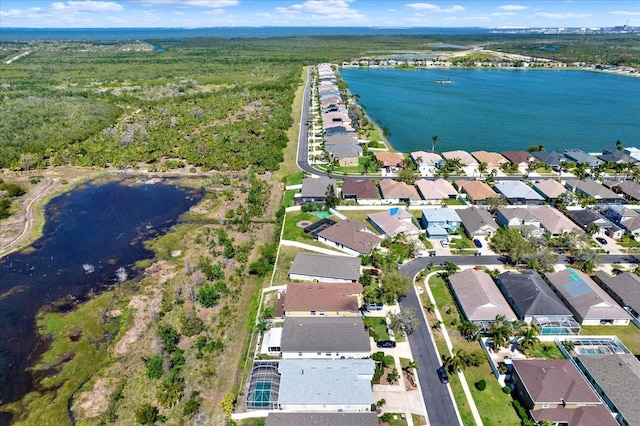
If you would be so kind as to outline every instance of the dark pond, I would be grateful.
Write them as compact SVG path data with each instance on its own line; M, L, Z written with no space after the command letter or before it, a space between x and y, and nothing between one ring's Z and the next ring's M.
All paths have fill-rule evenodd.
M29 253L14 253L0 259L0 404L18 400L33 388L32 378L25 370L46 348L46 343L37 334L35 328L35 316L42 307L66 297L70 302L64 309L70 309L75 302L83 300L91 290L98 291L118 282L117 272L122 267L131 279L136 273L133 266L136 261L153 257L153 253L143 247L143 241L164 233L178 221L179 217L203 197L200 191L169 184L144 184L130 179L117 182L86 184L52 200L45 209L46 222L42 238L33 245L34 250ZM0 413L0 425L4 419Z

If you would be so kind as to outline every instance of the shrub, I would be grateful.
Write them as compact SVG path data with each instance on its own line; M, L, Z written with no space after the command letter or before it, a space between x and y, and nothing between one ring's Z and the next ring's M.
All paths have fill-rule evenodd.
M236 399L234 394L230 393L226 393L223 397L221 404L224 413L227 418L230 418L233 413L235 406Z
M479 366L484 363L487 359L487 355L485 351L481 349L475 349L465 354L464 359L465 363L470 366Z
M146 365L147 369L146 373L148 378L153 379L158 379L162 376L163 372L163 356L156 355L147 361Z
M145 403L136 409L135 414L136 419L137 423L144 425L150 425L155 423L158 417L158 411L157 407L150 405L152 404Z
M512 393L511 392L511 388L508 386L504 386L502 389L503 393L508 394Z
M483 379L481 379L481 380L475 383L475 387L480 391L484 391L486 388L486 381Z
M200 303L205 307L209 308L216 305L219 297L219 294L215 287L209 284L205 284L204 286L200 288L197 298Z
M180 335L175 328L168 324L160 325L158 331L161 338L163 340L166 352L173 353L176 349L178 343L180 339Z

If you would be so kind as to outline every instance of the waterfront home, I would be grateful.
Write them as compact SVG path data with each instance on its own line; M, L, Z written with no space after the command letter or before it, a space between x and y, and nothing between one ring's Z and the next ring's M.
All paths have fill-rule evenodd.
M456 300L465 319L474 323L482 330L487 330L491 323L499 316L503 315L509 322L518 319L514 313L489 274L481 270L470 268L449 276L449 282Z
M413 161L417 168L417 169L421 176L433 176L437 167L438 167L444 162L441 156L437 154L432 152L419 151L415 151L410 153L411 160Z
M343 199L348 200L354 200L359 204L368 205L380 203L380 197L376 186L371 179L363 178L350 178L344 180L341 190Z
M376 230L385 236L391 239L402 233L405 237L414 237L422 232L414 222L415 221L414 217L407 208L393 207L388 210L380 212L368 214L368 220Z
M639 161L628 154L618 149L614 146L615 147L608 147L603 149L603 154L597 157L605 163L628 164L633 164Z
M361 271L361 258L357 257L300 252L295 257L289 269L288 274L289 278L293 280L326 282L333 283L355 283L360 279Z
M475 167L478 165L478 161L472 156L468 152L460 150L450 151L441 153L441 156L446 159L450 160L459 159L462 166L466 166Z
M598 227L598 232L595 234L604 234L609 236L614 239L620 239L624 233L623 229L618 226L602 215L593 209L588 208L581 210L571 210L566 215L585 231L589 232L594 225Z
M538 162L539 160L529 152L520 150L521 151L506 151L502 152L502 156L512 163L512 164L517 165L520 170L525 170L531 165Z
M317 234L317 239L321 242L355 256L369 253L381 243L382 239L366 229L366 225L357 221L350 219L346 219L336 223Z
M322 115L323 129L328 129L326 128L334 127L337 125L342 125L346 127L351 125L351 120L346 112L329 112Z
M359 309L362 304L361 294L362 290L362 285L358 283L339 283L308 282L304 283L288 283L286 293L282 294L278 302L283 306L282 313L286 318L297 317L355 317L359 315Z
M504 157L498 153L494 152L480 151L475 151L470 153L476 160L479 163L485 163L489 169L497 169L504 164L509 161Z
M622 193L627 200L634 201L640 201L640 184L631 180L607 180L603 182L604 186L612 190L617 193Z
M493 189L500 194L512 205L540 205L544 203L544 198L537 192L530 187L525 183L521 181L503 181L497 182Z
M628 147L623 149L623 152L627 154L633 158L638 161L640 161L640 149L639 149L635 147Z
M530 209L524 208L515 208L505 207L498 209L496 222L499 226L511 228L516 228L520 229L523 235L531 235L536 237L540 237L545 233L541 225L540 219L531 212Z
M406 203L409 204L421 204L422 200L414 186L411 186L403 182L396 181L392 179L384 179L379 182L380 192L385 203L392 204Z
M561 166L567 159L564 155L555 151L535 151L531 154L541 162L552 168L556 171L559 171Z
M398 168L404 167L405 156L401 153L384 151L375 152L375 156L378 161L381 162L383 168L388 172L394 172Z
M566 187L576 193L588 197L595 199L599 204L625 204L628 202L623 197L595 181L590 179L584 181L575 179L571 179L566 182Z
M580 271L572 268L567 268L558 272L545 274L545 278L554 290L574 314L574 318L582 325L629 325L630 315L623 309L601 288L587 275Z
M445 200L452 200L458 198L458 193L451 183L444 179L440 178L432 181L425 179L421 179L417 180L415 185L423 200L428 204L440 204Z
M355 130L350 126L338 125L324 129L324 135L329 137L331 136L350 135L354 135L355 134Z
M539 326L541 335L579 335L580 325L574 320L572 312L568 309L544 280L535 270L524 270L520 273L509 271L500 274L497 279L497 285L519 319L527 323Z
M329 155L331 161L337 161L340 166L358 166L359 162L359 157L363 155L363 149L358 145L325 145L325 149Z
M325 146L336 145L358 145L359 143L355 134L349 134L345 135L329 136L324 139Z
M553 424L559 424L589 426L614 426L618 425L598 396L580 373L571 360L533 359L512 359L513 370L511 379L514 387L514 393L537 424L543 421L549 421Z
M427 208L422 210L421 225L426 231L429 238L439 240L448 239L448 236L457 232L461 225L461 220L456 209L445 207L438 208Z
M488 211L474 207L457 210L458 216L460 217L462 226L466 234L471 238L489 236L493 236L499 227Z
M594 168L599 166L603 164L603 162L597 158L581 150L577 149L565 149L564 154L569 160L574 161L578 164L587 164L590 168Z
M459 180L454 183L466 196L470 203L476 205L481 205L486 204L489 199L499 198L499 196L489 185L484 182L475 180Z
M303 179L301 193L299 194L295 194L294 199L296 205L300 205L314 203L324 203L326 199L327 190L329 186L332 186L337 196L338 195L336 181L326 176L321 176L317 177L310 177Z
M540 224L551 237L563 235L564 233L580 229L575 224L558 210L550 206L538 206L530 208L531 213L540 220Z
M595 277L595 281L621 306L634 318L632 320L636 326L640 327L640 277L632 273L627 272L617 275L612 276L603 271L597 271Z
M533 183L533 189L545 198L548 202L553 202L563 195L567 190L561 183L553 179L543 179Z
M315 426L379 426L377 414L373 412L363 413L323 413L319 412L311 413L298 413L270 412L267 417L264 426L298 426L302 425Z
M371 383L373 377L375 365L374 361L370 359L353 359L321 360L303 359L301 360L280 360L278 367L280 375L278 394L278 408L285 411L306 412L312 411L345 412L366 412L371 410L371 405L374 401Z

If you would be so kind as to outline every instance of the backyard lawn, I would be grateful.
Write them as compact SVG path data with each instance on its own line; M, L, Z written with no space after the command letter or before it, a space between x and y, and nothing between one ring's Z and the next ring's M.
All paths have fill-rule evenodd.
M363 320L366 326L368 327L370 336L373 337L376 342L382 340L390 340L390 336L388 332L386 321L385 317L364 317Z
M628 326L582 326L581 328L580 335L588 336L591 335L616 335L634 355L639 356L640 354L640 329L633 324L629 324Z

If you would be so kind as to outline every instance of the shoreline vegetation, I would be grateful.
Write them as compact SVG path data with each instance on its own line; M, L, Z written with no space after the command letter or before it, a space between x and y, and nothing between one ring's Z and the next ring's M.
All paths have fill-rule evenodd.
M148 244L156 254L138 278L88 296L87 300L59 313L55 305L42 310L37 319L41 334L50 338L47 350L33 367L35 389L21 400L0 405L0 412L12 413L14 424L134 424L143 407L151 405L167 424L181 424L195 420L223 425L234 403L242 400L261 291L271 275L283 213L284 183L297 174L296 151L303 79L305 66L400 50L424 51L425 42L451 41L456 44L478 45L482 36L366 37L315 37L254 40L186 39L177 44L159 40L148 40L165 50L161 53L139 43L69 41L27 42L30 54L21 56L24 45L0 40L0 60L13 60L2 68L0 106L9 107L7 121L0 126L0 176L7 182L19 182L28 192L12 205L13 216L2 221L1 254L27 249L41 234L44 223L43 208L50 199L94 179L118 179L132 174L143 180L183 177L206 190L203 200L184 215L190 219ZM570 53L577 58L582 54L605 58L628 53L630 40L621 37L594 37L595 42ZM543 44L559 38L574 47L581 37L530 37L516 39ZM79 120L78 112L89 112L91 120ZM632 55L630 65L639 66L640 59ZM380 128L379 137L393 150ZM50 107L31 108L33 102ZM107 121L94 115L105 112ZM602 44L617 45L603 51ZM18 138L1 139L17 132ZM26 224L27 232L16 241ZM25 123L39 124L28 129Z

